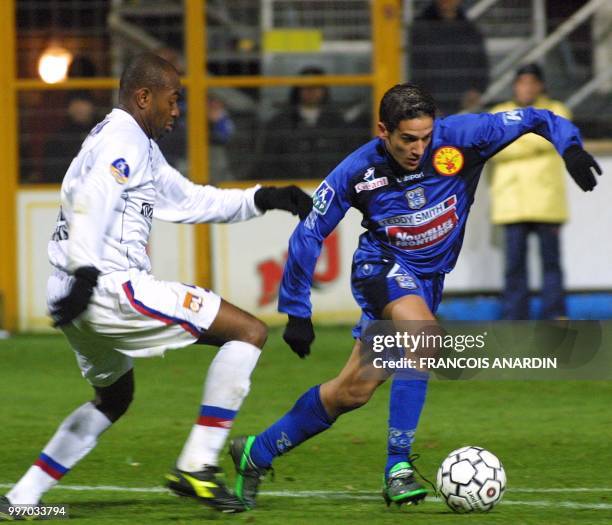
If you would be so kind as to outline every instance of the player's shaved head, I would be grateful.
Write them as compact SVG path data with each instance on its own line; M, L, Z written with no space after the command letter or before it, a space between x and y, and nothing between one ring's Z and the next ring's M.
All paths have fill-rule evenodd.
M136 121L149 138L157 139L164 133L171 131L180 115L180 110L178 104L181 92L180 78L178 72L172 64L160 57L152 53L143 53L135 57L126 67L121 77L119 95L119 107L129 113Z
M405 83L396 85L385 93L381 101L379 111L379 120L383 122L389 132L391 132L396 129L402 120L419 118L424 116L428 117L435 118L436 106L432 96L426 90L414 83L407 82Z
M124 104L128 103L131 95L141 88L146 88L155 91L169 86L169 80L174 75L178 75L177 71L171 63L152 53L142 53L133 58L128 64L123 73L120 80L119 97L120 103Z

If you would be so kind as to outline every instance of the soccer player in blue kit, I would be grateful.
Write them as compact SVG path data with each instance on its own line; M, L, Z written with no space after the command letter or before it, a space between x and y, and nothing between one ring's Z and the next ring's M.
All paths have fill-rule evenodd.
M592 156L582 148L579 130L569 121L546 110L523 108L496 114L464 114L435 119L436 106L429 93L412 83L405 83L389 89L380 102L378 136L345 158L320 185L313 195L313 211L296 228L290 240L288 257L280 290L279 311L289 314L284 339L302 359L309 354L314 335L311 319L310 287L323 240L331 233L351 206L363 213L362 225L366 230L361 236L352 262L352 292L362 311L360 323L353 329L355 344L347 363L335 378L313 387L301 396L290 411L259 435L238 437L231 442L230 450L237 472L236 492L249 508L254 507L258 486L275 458L330 427L340 415L364 405L383 380L364 373L364 366L372 366L360 358L362 325L370 320L412 321L432 321L441 299L445 274L453 270L461 248L467 219L481 173L487 160L500 150L524 134L533 132L549 140L563 158L570 174L583 191L591 191L596 185L595 172L602 173ZM383 496L387 504L419 503L428 491L416 480L410 456L412 443L426 395L428 376L424 373L416 379L403 380L396 377L391 385L387 462L384 475Z

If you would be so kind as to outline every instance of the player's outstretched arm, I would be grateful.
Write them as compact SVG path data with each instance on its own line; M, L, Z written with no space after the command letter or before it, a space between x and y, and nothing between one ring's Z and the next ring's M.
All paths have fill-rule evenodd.
M293 185L282 187L262 187L257 190L254 195L255 206L263 212L275 209L284 210L298 216L302 220L306 218L312 209L312 198L298 187Z
M476 148L485 160L491 157L526 133L535 133L552 143L557 151L563 158L571 176L583 191L591 191L597 183L595 173L602 174L601 169L592 156L583 149L580 131L571 121L548 110L526 107L493 114L456 115L444 119L444 125L448 133L459 143Z
M323 240L331 233L341 220L351 205L348 195L348 175L340 164L314 192L311 211L307 218L298 224L289 241L288 255L279 292L278 311L288 314L288 321L283 337L292 350L301 358L308 356L315 336L311 319L312 311L310 292L315 266L321 251Z
M578 186L585 192L592 191L597 184L595 173L602 175L601 168L591 154L590 154L580 146L576 145L572 145L565 150L562 156L564 160L567 170Z
M277 187L255 187L244 189L219 188L209 185L194 184L169 165L155 144L154 150L158 163L156 183L158 194L153 214L156 219L177 223L230 223L248 220L272 209L285 210L304 219L312 209L312 199L297 186Z

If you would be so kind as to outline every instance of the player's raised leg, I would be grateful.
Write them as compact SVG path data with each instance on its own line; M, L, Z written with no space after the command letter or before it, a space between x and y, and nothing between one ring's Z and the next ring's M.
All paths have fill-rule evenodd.
M222 300L217 316L199 342L206 344L222 344L208 370L199 412L190 434L177 461L176 469L166 476L169 488L180 495L193 497L222 511L233 512L244 509L227 490L217 475L220 471L218 464L219 455L225 443L237 413L250 388L250 376L258 360L267 336L267 326L250 314Z
M69 415L61 424L38 458L25 474L7 494L8 502L14 505L24 504L37 505L44 494L59 482L61 478L69 472L72 467L95 447L99 436L124 414L132 401L134 389L133 369L130 369L109 386L101 387L94 386L95 392L95 399L82 405ZM127 357L118 355L125 360L127 366L130 362Z
M361 363L361 343L357 340L351 355L343 369L337 377L323 384L314 386L301 396L290 411L258 436L242 436L231 441L230 452L237 470L236 493L250 509L254 507L259 484L270 468L274 458L287 452L312 437L329 428L341 414L357 408L367 403L374 391L383 381L372 378L366 371L370 368Z
M387 462L384 475L383 496L388 505L392 502L399 504L417 503L426 497L427 491L415 478L413 465L410 458L411 447L425 400L428 382L428 373L413 370L408 374L395 373L391 387L388 426ZM388 304L383 311L383 318L395 321L435 321L435 318L423 298L417 295L406 295Z

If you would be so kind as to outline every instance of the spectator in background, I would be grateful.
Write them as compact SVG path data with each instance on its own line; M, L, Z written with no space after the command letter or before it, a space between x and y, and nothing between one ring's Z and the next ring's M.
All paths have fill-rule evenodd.
M325 86L304 86L291 88L288 104L265 125L261 148L253 177L257 179L320 179L325 177L347 153L347 147L344 143L345 125L342 114L330 102L329 88ZM300 71L300 75L324 75L324 70L318 67L309 66Z
M566 198L564 163L551 144L540 136L532 133L522 137L492 158L494 165L490 189L492 222L503 226L505 231L505 288L503 298L503 319L529 319L529 306L527 256L527 237L532 232L538 235L542 265L542 318L547 319L566 317L566 309L560 255L560 226L567 220L568 214ZM543 72L537 64L529 64L518 69L513 85L514 99L493 107L491 112L510 111L517 107L532 106L541 109L546 109L566 118L571 118L570 110L561 103L546 96Z
M61 129L53 134L51 139L44 146L43 180L47 183L61 183L66 171L72 160L78 153L82 143L98 119L94 102L90 93L86 91L75 91L70 93L66 112L69 121Z
M211 174L211 179L217 183L225 181L234 179L230 166L227 151L225 147L228 142L232 139L235 131L235 125L228 113L225 105L222 100L209 94L208 103L208 120L209 142L209 162Z
M446 115L477 107L488 82L488 61L485 49L483 36L475 24L468 20L462 6L462 0L435 0L422 11L408 31L408 38L411 64L409 68L410 80L424 86L437 100L439 110Z

